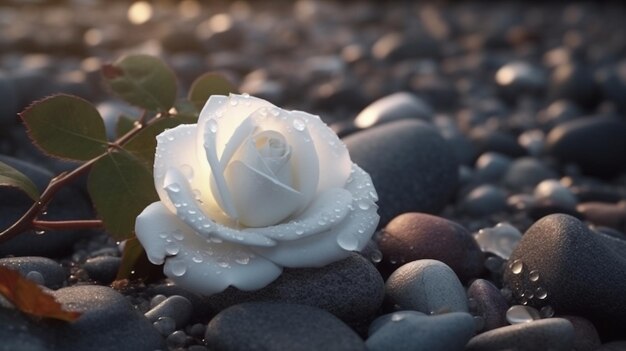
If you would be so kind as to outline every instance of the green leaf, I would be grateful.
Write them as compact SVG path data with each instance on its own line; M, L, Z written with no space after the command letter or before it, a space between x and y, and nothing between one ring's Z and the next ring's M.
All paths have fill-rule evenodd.
M123 58L113 64L104 65L102 69L103 76L113 92L129 103L146 109L151 111L166 112L174 105L177 92L176 79L172 70L162 61L158 58L146 55L131 55Z
M197 123L197 118L181 117L172 117L168 118L162 119L151 125L143 129L123 146L124 149L143 162L145 166L151 169L153 165L157 145L156 136L163 132L164 130L173 128L181 124L192 124Z
M115 134L118 138L124 135L134 128L135 126L135 121L131 118L125 115L120 115L116 123L116 134Z
M212 95L227 95L230 93L234 93L237 91L233 84L227 79L224 76L217 73L213 73L209 72L204 74L196 79L192 84L188 94L188 98L196 107L200 111L208 99Z
M96 108L90 103L78 97L67 95L56 95L36 102L23 111L20 116L27 128L29 136L33 139L34 143L47 154L61 158L83 161L89 160L98 156L107 150L108 146L106 136L104 123Z
M37 188L33 182L25 175L7 164L0 161L0 186L9 186L18 188L23 191L32 199L37 201L39 197L39 192Z
M141 244L135 236L126 241L122 255L122 260L117 275L116 280L129 279L133 280L138 279L146 281L155 281L163 277L162 268L150 263Z
M150 204L158 200L158 196L155 190L152 174L145 165L130 154L124 151L114 151L99 159L94 165L89 175L87 184L89 193L99 216L103 220L105 228L116 240L124 240L133 236L135 220L142 210Z

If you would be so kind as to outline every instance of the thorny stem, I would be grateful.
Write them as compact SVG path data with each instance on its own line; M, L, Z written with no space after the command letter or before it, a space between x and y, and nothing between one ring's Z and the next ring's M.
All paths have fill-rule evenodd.
M162 117L167 116L167 114L160 114L152 118L146 124L147 112L144 111L139 121L134 128L115 141L109 144L109 149L104 153L84 163L75 169L69 172L63 172L50 181L46 188L40 196L39 200L35 202L19 220L0 234L0 243L10 240L26 230L33 229L62 229L97 228L102 227L102 221L98 220L46 221L37 220L37 218L52 200L55 194L64 186L77 178L86 172L100 159L108 154L110 150L120 148L140 131Z

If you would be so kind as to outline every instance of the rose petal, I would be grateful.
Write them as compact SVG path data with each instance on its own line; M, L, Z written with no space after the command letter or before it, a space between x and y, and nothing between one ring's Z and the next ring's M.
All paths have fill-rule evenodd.
M312 142L315 146L318 157L319 176L316 193L319 193L327 189L338 187L343 187L351 172L352 163L346 146L330 128L317 116L301 111L290 111L292 120L294 124L299 126L298 121L302 121L309 132Z
M226 177L229 188L233 189L232 196L239 215L238 220L241 224L250 227L263 227L277 223L286 218L298 208L301 204L302 198L301 194L264 174L239 161L233 161L227 166Z
M244 247L225 242L219 243L208 241L176 217L160 202L155 202L149 206L138 216L135 229L138 238L144 247L152 263L161 264L165 259L164 273L178 285L191 291L207 295L222 291L231 285L243 290L254 290L262 288L274 280L280 275L282 268L267 260L253 253Z
M351 177L347 180L345 189L351 193L353 199L349 213L344 220L332 227L327 231L320 225L318 234L291 241L280 241L276 246L269 248L253 248L255 252L282 266L295 268L300 267L309 267L322 266L336 261L348 256L350 251L358 251L364 248L377 226L379 219L377 212L377 206L374 202L377 196L369 175L357 166L353 164ZM327 203L328 208L332 208L333 204Z
M334 188L326 191L318 196L305 212L298 215L298 217L288 222L275 225L263 228L252 228L244 229L244 233L253 232L280 241L287 241L301 239L305 237L329 230L330 229L343 221L350 211L349 207L352 202L352 194L347 190L340 188Z
M165 176L167 169L174 168L178 169L185 173L186 181L190 183L191 188L195 190L196 194L202 194L205 210L217 206L212 197L208 181L210 174L205 172L205 168L199 166L199 164L205 163L204 158L199 161L197 155L195 146L196 142L196 125L180 125L174 128L166 130L157 137L157 151L155 156L154 173L155 187L159 197L170 210L174 211L174 207L163 188Z
M179 170L171 168L167 171L164 183L164 188L169 198L174 205L174 212L177 217L198 233L207 239L215 239L215 237L238 244L256 246L270 246L275 245L275 241L257 233L246 233L223 225L214 221L199 207L195 201L190 201L193 195L192 191Z

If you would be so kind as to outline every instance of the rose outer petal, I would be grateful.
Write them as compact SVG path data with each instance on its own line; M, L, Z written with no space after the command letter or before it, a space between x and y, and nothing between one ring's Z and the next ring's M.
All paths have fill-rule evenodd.
M198 234L186 224L173 214L160 202L155 202L147 207L137 218L135 229L137 237L145 249L149 259L154 263L159 264L165 260L164 273L176 284L191 291L207 295L222 291L231 285L243 290L254 290L262 288L277 278L282 273L282 268L250 251L247 247L226 242L219 243L208 240Z
M349 205L350 212L347 217L328 230L296 240L282 241L280 237L275 238L280 241L276 246L264 248L258 247L252 249L257 253L280 265L293 268L306 267L319 267L347 257L351 251L359 251L364 248L378 225L379 218L376 205L377 195L369 175L353 163L351 175L346 182L345 190L351 193L353 202ZM328 198L328 203L318 205L331 209L336 205Z

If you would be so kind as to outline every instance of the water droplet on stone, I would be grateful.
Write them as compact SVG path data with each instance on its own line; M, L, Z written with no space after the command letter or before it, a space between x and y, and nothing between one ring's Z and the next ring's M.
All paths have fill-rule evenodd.
M535 320L542 318L539 313L535 308L527 306L518 305L514 305L508 309L506 313L506 317L507 321L511 324L517 324L531 322Z
M45 231L43 230L36 230L35 233L37 235L41 235L45 234Z
M45 284L45 280L42 274L38 271L31 271L26 274L26 278L40 285L44 285Z
M513 274L520 274L523 270L523 263L520 259L513 261L513 262L510 267L511 270Z
M357 237L353 235L349 234L345 234L343 235L339 235L337 239L337 242L339 246L343 249L347 251L352 251L357 249L358 247L359 242Z
M187 267L184 261L174 261L170 263L169 267L173 275L178 277L183 276L186 272Z
M170 317L159 317L153 324L154 327L158 330L161 335L166 336L174 332L175 331L176 323L174 319Z
M540 287L539 287L535 290L537 298L542 300L547 298L547 292L544 288Z
M292 123L295 130L296 129L298 131L304 131L304 130L306 126L304 122L305 121L303 121L299 119L294 119Z
M187 164L184 164L180 166L180 170L183 175L188 179L192 179L194 175L194 172L193 167Z
M176 193L180 192L181 189L179 184L175 183L173 183L166 186L166 189L172 192Z
M226 261L222 259L221 259L217 261L218 266L223 267L221 268L226 268L230 267L229 263Z
M529 280L535 282L539 280L539 274L538 270L531 270L529 274Z
M216 121L213 119L211 119L207 122L210 132L215 133L217 133L218 129L218 125Z
M555 312L553 308L549 305L545 305L547 306L542 307L539 312L542 317L545 318L550 318L554 316Z
M381 262L383 256L381 251L379 250L373 250L370 255L370 258L372 262L377 263Z

